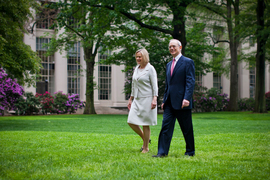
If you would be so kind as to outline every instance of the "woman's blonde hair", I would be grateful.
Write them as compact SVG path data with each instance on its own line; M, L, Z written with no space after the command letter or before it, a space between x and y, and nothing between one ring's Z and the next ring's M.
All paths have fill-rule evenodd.
M144 63L147 64L149 61L149 54L147 50L145 49L140 49L136 51L135 55L135 59L136 59L136 55L139 51L142 55L142 58Z

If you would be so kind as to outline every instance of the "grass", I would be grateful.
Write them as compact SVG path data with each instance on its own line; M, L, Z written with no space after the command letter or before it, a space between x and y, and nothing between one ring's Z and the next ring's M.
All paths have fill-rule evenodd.
M216 112L214 113L201 113L193 114L196 153L195 157L184 157L185 143L177 122L168 158L152 158L151 156L157 153L157 143L162 121L162 115L158 115L158 125L151 127L151 139L150 152L142 155L139 151L143 141L126 125L127 115L65 115L0 117L0 179L125 179L253 179L269 179L270 175L270 114L255 114L248 112L238 112L234 113L224 112Z

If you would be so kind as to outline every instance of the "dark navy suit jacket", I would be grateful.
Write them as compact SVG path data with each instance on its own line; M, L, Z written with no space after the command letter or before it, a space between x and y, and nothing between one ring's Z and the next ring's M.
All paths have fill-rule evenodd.
M173 108L174 109L178 110L182 109L182 103L183 99L189 100L190 104L188 107L184 107L183 109L192 109L192 98L195 82L195 68L193 60L190 59L182 55L177 62L174 69L172 76L171 75L171 67L172 61L167 64L166 69L166 83L164 96L163 101L164 105L166 105L166 101L168 100L168 97L170 97L171 104Z

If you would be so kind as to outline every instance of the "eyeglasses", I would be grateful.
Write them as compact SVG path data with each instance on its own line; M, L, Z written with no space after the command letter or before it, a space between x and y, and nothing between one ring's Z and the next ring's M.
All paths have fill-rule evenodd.
M173 48L173 49L179 46L171 45L173 46L169 46L169 49Z

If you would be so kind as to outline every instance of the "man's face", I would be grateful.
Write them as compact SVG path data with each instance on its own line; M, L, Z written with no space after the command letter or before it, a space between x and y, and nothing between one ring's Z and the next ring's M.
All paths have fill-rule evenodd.
M172 40L169 44L169 50L172 56L175 57L179 54L180 54L182 47L183 46L179 46L178 42L174 40Z

